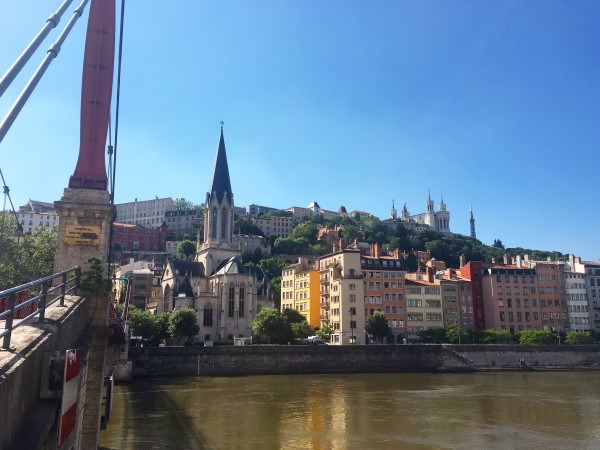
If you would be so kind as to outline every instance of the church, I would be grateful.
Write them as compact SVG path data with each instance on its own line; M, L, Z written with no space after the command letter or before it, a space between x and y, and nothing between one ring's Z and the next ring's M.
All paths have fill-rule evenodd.
M429 195L428 199L426 202L426 212L414 215L409 214L406 203L404 204L400 221L407 229L413 229L418 230L425 229L428 227L445 234L453 234L450 230L450 214L442 197L441 202L439 205L439 210L435 212L434 203ZM395 224L397 221L397 211L392 203L392 208L390 211L390 217Z
M157 312L170 311L184 306L196 310L200 330L196 338L197 342L231 341L235 338L247 338L252 336L251 325L260 309L266 307L273 308L274 304L269 291L269 281L261 268L244 266L241 257L241 251L234 243L234 198L231 185L222 126L214 168L204 207L204 230L202 238L198 234L197 249L194 261L168 260L161 282L162 301L157 308Z

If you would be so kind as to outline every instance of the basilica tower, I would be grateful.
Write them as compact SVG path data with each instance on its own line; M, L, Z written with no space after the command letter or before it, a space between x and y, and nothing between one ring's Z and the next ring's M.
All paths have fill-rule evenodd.
M198 244L198 251L196 261L203 263L206 275L210 275L221 262L234 256L239 256L239 251L233 247L234 203L229 174L223 131L221 126L221 133L212 177L209 190L206 194L206 198L204 210L204 227L203 242Z

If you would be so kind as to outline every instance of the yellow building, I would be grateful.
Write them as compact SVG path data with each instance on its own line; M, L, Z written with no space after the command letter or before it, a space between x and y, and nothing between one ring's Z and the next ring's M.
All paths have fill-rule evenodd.
M306 259L300 258L298 263L286 267L282 270L281 285L281 310L289 308L298 310L302 315L306 317L308 323L313 327L320 328L320 280L319 271L312 268Z

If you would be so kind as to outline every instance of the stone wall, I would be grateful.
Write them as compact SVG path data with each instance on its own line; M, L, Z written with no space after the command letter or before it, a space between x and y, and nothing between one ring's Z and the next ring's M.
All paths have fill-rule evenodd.
M463 372L484 369L519 369L519 359L523 358L531 368L600 368L600 346L577 347L563 346L487 346L417 345L363 345L357 346L279 346L195 347L129 348L129 358L132 363L133 377L192 376L222 376L278 374L332 373L407 372Z
M88 302L79 297L67 296L64 308L55 304L46 310L46 323L41 325L36 324L23 326L13 331L11 343L14 348L12 352L0 351L0 403L3 411L0 429L0 448L42 448L46 439L52 440L52 436L56 439L55 421L61 400L40 400L40 389L44 352L59 351L64 354L67 349L77 347L79 338L88 324Z
M434 372L441 366L443 349L439 346L400 346L373 345L369 346L261 346L215 347L194 347L130 348L129 357L133 364L133 377L172 376L191 376L195 375L218 376L276 374L338 373L391 372ZM463 363L463 370L470 370Z

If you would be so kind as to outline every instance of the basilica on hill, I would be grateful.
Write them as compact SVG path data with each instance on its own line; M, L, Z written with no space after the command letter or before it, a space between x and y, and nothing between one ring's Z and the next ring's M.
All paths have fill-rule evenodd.
M196 338L197 342L230 341L236 338L247 338L252 336L251 324L262 307L275 307L269 291L269 281L261 268L250 268L243 265L241 258L241 250L234 245L234 198L231 186L222 126L211 183L206 196L204 208L204 232L202 238L198 235L197 250L194 261L168 260L161 282L162 301L157 308L157 312L170 311L182 307L192 308L196 311L200 330Z

